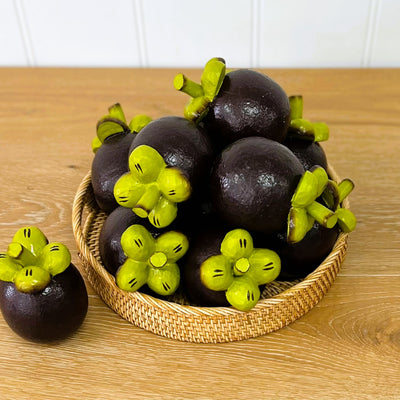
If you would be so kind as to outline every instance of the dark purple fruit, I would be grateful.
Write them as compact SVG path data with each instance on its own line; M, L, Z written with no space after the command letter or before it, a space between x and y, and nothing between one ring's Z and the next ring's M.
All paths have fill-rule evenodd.
M286 227L288 215L291 205L291 199L304 170L299 160L287 147L275 141L259 137L252 137L239 140L226 148L216 160L212 173L210 186L212 203L218 215L226 222L235 228L241 228L251 231L270 233L282 231Z
M305 170L310 170L313 166L318 165L322 167L327 170L328 166L326 154L321 146L318 142L313 142L305 140L300 138L292 137L287 137L283 144L289 148L296 156L299 160L303 166Z
M328 255L331 251L337 239L340 230L338 225L331 229L325 228L316 221L313 226L299 243L288 243L286 233L280 233L276 235L271 239L265 241L277 252L281 259L281 272L277 280L290 280L301 279L305 277L316 269ZM263 240L259 240L258 246L262 245Z
M53 277L47 287L36 293L25 293L18 290L13 282L0 281L0 309L5 320L14 332L26 339L37 342L49 342L61 340L69 336L80 327L85 318L88 307L88 298L85 284L75 265L71 264L65 271Z
M206 64L199 84L192 81L182 74L178 74L174 80L174 87L178 90L188 94L193 98L185 108L185 117L196 122L201 122L209 133L214 145L221 148L241 138L256 136L265 137L280 142L285 139L290 120L290 107L289 100L285 92L277 83L267 76L257 71L246 69L238 69L226 74L225 61L221 58L213 58Z
M126 260L126 256L123 251L120 242L122 233L130 226L134 224L144 224L148 230L151 226L147 221L139 217L130 209L122 207L118 207L112 211L105 220L100 233L99 240L99 249L101 258L103 265L109 273L115 276L115 274L118 269Z
M128 163L129 149L133 140L135 135L129 132L121 132L108 137L97 151L92 162L92 185L95 199L100 209L108 213L114 210L118 205L114 197L113 191L116 181L125 173L129 170Z
M175 167L181 171L189 181L195 191L199 184L208 176L213 152L208 138L205 132L193 122L189 121L184 118L175 116L166 116L151 122L141 130L140 135L137 135L130 148L130 153L136 148L142 145L146 145L152 147L161 155L168 167Z
M260 136L281 142L284 140L289 122L290 108L287 95L277 83L267 76L254 70L240 69L228 73L225 77L221 88L211 104L203 122L212 137L218 136L223 144L228 144L245 137Z
M181 271L182 286L184 293L187 298L193 305L204 306L230 306L226 298L225 291L216 291L208 289L202 282L200 276L200 270L201 264L211 256L220 254L220 245L227 231L222 228L212 224L209 228L202 231L191 241L188 252L186 256L184 265Z

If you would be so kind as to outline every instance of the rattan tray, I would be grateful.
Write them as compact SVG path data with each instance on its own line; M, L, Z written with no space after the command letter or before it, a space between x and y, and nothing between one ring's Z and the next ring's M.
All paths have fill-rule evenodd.
M114 278L102 265L99 254L98 239L106 215L98 209L94 200L91 185L91 176L89 172L81 182L73 201L73 231L86 277L97 293L110 308L134 325L162 336L183 341L203 343L220 343L247 339L263 335L277 330L295 321L314 307L328 291L334 281L344 259L347 249L347 234L341 233L338 238L332 251L320 266L303 280L295 282L272 282L264 291L261 299L253 309L248 312L243 312L227 307L197 307L172 301L162 300L138 292L130 293L123 291L116 286ZM334 170L330 167L328 173L333 180L339 180ZM345 199L343 206L349 208L349 201Z

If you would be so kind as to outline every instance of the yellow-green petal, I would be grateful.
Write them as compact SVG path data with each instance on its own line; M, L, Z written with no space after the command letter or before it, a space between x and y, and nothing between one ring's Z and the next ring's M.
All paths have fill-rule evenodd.
M155 241L153 237L147 229L141 225L135 224L126 229L121 236L121 245L123 250L127 257L132 259L138 261L146 262L149 258L155 251Z
M167 256L168 262L176 262L185 255L189 247L189 242L187 238L183 233L175 231L169 231L159 236L155 241L156 251L161 252Z
M248 231L241 229L236 229L227 233L223 240L221 244L221 253L230 259L235 261L243 257L249 257L253 249L253 240L251 236Z
M13 237L12 242L17 242L23 245L27 249L34 255L39 254L42 249L47 245L48 241L46 237L40 229L36 227L32 226L25 226L27 227L20 228Z
M139 289L147 282L150 267L149 267L147 262L133 260L128 258L124 263L118 270L116 274L116 282L117 286L121 289L129 292L133 292Z
M218 291L223 291L227 290L232 283L234 278L233 274L232 263L228 258L223 255L215 255L210 257L203 262L200 267L200 278L202 282L205 286L211 290Z
M57 242L52 242L44 247L38 258L37 265L46 270L53 276L64 272L71 262L71 255L69 250L64 244Z

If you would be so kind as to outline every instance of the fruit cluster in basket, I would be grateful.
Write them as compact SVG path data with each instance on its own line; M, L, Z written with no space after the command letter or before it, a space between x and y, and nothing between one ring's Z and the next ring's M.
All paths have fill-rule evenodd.
M275 280L293 280L303 278L317 267L330 252L340 232L351 232L357 222L349 209L342 207L342 202L355 186L349 178L338 183L329 176L327 158L319 142L328 139L329 131L326 123L309 121L303 118L303 96L288 96L278 84L265 75L254 70L238 69L226 73L225 60L213 57L206 65L199 84L179 73L174 80L175 88L191 96L182 116L165 116L154 120L144 115L135 116L128 124L120 104L113 105L97 125L97 135L92 144L94 155L91 177L94 197L99 208L107 214L98 241L103 266L113 275L119 288L128 291L138 290L168 299L177 291L193 305L206 306L232 306L241 311L250 310L258 302L263 286Z

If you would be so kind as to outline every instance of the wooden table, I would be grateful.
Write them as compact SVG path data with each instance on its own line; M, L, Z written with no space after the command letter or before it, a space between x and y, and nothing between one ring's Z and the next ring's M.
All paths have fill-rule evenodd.
M69 339L57 345L38 345L25 341L14 334L0 316L0 399L121 399L144 398L180 399L259 399L400 399L400 173L400 70L365 70L273 70L265 71L282 85L288 94L304 94L306 119L327 121L331 129L331 139L323 145L330 161L340 176L353 178L357 187L350 197L352 209L358 219L357 230L351 234L346 260L332 288L317 306L296 322L272 334L244 341L217 345L184 343L160 337L131 325L109 309L89 286L89 310L82 328ZM125 69L0 69L0 249L5 250L15 231L23 225L37 225L52 239L63 242L72 250L74 262L79 265L71 224L71 208L76 189L90 167L93 155L90 147L97 121L112 103L121 102L128 118L144 113L154 118L170 114L180 114L188 98L173 89L172 82L176 72L186 72L197 81L201 71Z

